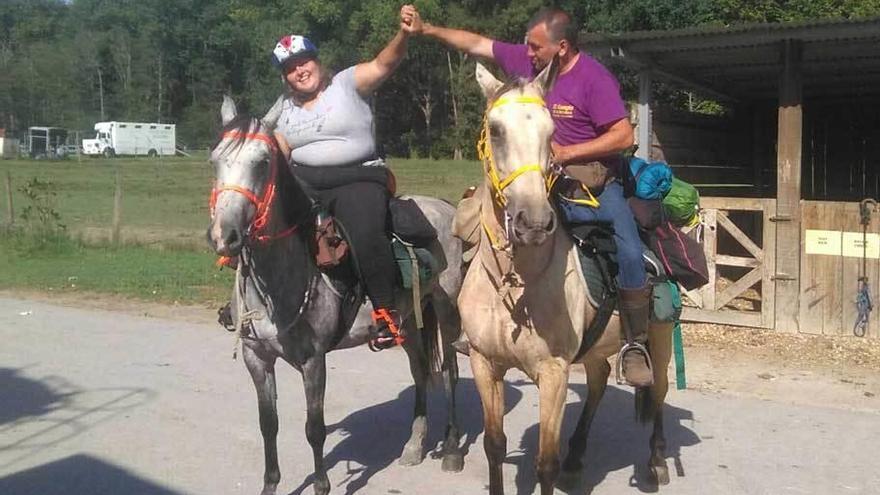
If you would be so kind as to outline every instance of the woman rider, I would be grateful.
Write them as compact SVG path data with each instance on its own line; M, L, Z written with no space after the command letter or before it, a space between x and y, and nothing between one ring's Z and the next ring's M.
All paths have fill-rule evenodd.
M394 346L400 322L394 306L394 291L396 279L396 265L386 233L387 204L389 199L388 172L383 161L377 157L374 133L374 118L369 101L375 91L393 72L406 54L408 34L401 29L374 59L348 68L334 75L319 62L317 46L305 37L293 34L282 37L272 52L273 63L281 70L287 91L275 132L279 145L289 160L292 172L318 191L320 204L342 224L353 252L365 290L374 307L373 317L376 333L371 342L374 348L382 349Z

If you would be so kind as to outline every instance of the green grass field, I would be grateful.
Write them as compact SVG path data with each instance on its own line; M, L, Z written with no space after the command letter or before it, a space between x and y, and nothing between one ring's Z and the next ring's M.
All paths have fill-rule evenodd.
M209 220L208 197L214 173L205 155L189 158L139 159L91 159L58 161L0 160L0 182L4 182L8 172L12 179L14 211L17 217L28 202L18 189L32 178L51 181L57 194L54 205L73 240L49 249L34 249L19 236L5 235L0 240L0 287L60 291L80 291L117 294L161 301L198 302L217 302L227 296L232 279L230 270L219 271L213 266L214 257L205 244L204 235ZM480 167L476 162L392 159L389 164L397 176L399 193L432 195L456 201L464 188L479 181ZM122 228L123 246L114 247L108 245L114 200L116 170L121 171L123 186ZM8 216L5 187L0 205L0 223L5 223Z
M16 190L28 180L34 177L53 182L57 191L56 206L71 233L91 241L108 237L113 211L116 169L121 171L123 187L122 226L123 238L142 244L158 243L176 245L181 242L191 244L194 239L201 242L208 220L208 197L214 173L206 155L191 158L129 159L84 158L79 163L75 159L63 161L0 160L0 178L4 179L8 171L12 176L14 210L19 213L24 205L24 197ZM400 193L425 194L456 200L466 186L474 184L481 174L477 162L391 159L390 164L398 179ZM0 218L7 219L6 200L0 204Z

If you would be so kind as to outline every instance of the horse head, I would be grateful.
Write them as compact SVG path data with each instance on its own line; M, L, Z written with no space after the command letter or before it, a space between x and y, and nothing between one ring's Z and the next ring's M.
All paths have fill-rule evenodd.
M221 256L237 256L250 238L258 235L268 222L279 169L286 166L272 131L280 114L281 101L280 97L262 120L238 114L234 103L230 97L224 96L221 112L223 128L218 141L211 151L210 160L215 168L215 184L211 197L212 220L208 232L209 245Z
M557 227L556 213L548 198L547 181L550 165L550 141L554 128L552 119L543 99L556 71L556 62L547 67L531 82L520 80L504 84L497 79L481 64L477 63L476 78L488 102L479 150L496 207L501 210L509 239L515 245L540 245L550 237Z

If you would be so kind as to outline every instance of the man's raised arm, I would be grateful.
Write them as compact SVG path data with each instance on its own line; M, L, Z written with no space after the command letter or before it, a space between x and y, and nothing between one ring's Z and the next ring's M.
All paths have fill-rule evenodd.
M462 30L442 27L433 25L422 20L416 8L412 5L404 5L401 10L401 18L404 24L403 29L413 34L421 34L438 40L451 48L469 55L483 58L494 61L493 46L494 40L478 34Z

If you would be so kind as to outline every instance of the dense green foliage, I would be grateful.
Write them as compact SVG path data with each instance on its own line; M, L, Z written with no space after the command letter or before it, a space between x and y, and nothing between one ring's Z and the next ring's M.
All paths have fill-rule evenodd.
M323 61L337 70L374 56L395 31L400 0L127 0L3 0L0 4L0 126L17 133L31 125L50 125L90 131L95 121L113 119L178 123L178 141L198 147L208 145L218 126L216 109L224 91L259 113L269 106L281 89L280 78L267 59L277 37L293 31L307 34L319 44ZM473 61L446 50L434 41L414 40L406 62L376 96L379 138L390 155L445 157L470 154L482 103L473 80ZM610 0L563 0L555 2L581 18L585 29L597 31L676 28L696 25L874 15L880 12L880 0L634 0L622 3ZM504 40L519 40L531 13L547 3L537 0L420 0L415 2L429 21L474 30Z

